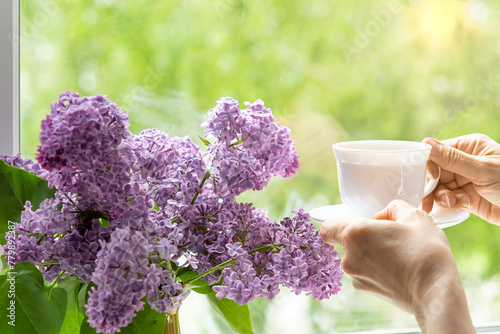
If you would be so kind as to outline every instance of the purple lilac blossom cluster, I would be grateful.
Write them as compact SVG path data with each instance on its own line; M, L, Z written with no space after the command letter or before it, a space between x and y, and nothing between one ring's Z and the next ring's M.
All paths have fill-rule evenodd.
M51 107L51 112L42 123L37 163L18 157L0 157L7 163L46 178L56 189L56 198L44 200L35 211L28 201L17 226L17 261L28 261L39 266L46 280L67 276L76 276L86 283L93 282L98 286L91 289L86 307L89 324L99 332L113 333L129 324L145 302L158 312L168 312L180 306L190 291L191 283L199 279L206 281L219 298L227 297L242 305L258 297L273 299L282 285L297 293L305 292L317 299L328 298L340 290L341 271L339 254L330 246L323 243L316 228L310 223L308 214L301 210L279 222L270 220L267 213L249 203L237 203L236 196L247 190L261 190L273 176L289 177L297 172L299 164L289 129L276 123L271 111L259 100L242 110L233 98L219 98L216 107L208 112L209 120L204 123L207 149L204 153L189 137L170 137L157 129L148 129L135 136L128 129L128 115L104 96L82 97L77 93L65 92ZM192 273L189 279L181 278L187 272Z
M215 167L213 174L217 179L217 193L221 196L238 195L247 190L260 190L267 186L272 176L281 176L288 177L296 173L299 167L298 157L295 152L294 141L289 137L290 130L275 121L271 110L265 107L262 101L258 100L252 104L246 103L248 109L240 109L238 101L232 98L228 97L218 99L216 107L208 111L210 120L203 124L205 128L205 137L209 139L213 138L214 142L209 145L207 151L208 163Z

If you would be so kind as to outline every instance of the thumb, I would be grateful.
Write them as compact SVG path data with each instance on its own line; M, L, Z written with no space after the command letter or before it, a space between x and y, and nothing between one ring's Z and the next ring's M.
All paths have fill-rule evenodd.
M481 166L480 160L475 156L468 154L453 147L442 143L432 138L427 138L422 141L428 144L432 147L429 159L442 168L451 172L459 174L469 179L474 177L478 172L478 170Z
M320 235L323 241L328 244L336 246L344 246L346 235L348 235L353 228L363 226L373 221L368 219L360 217L352 218L338 218L330 219L322 223L320 227Z
M343 219L334 218L336 219L331 219L326 221L321 224L320 229L320 235L323 241L328 244L333 245L343 246L344 242L344 237L345 231L348 226L348 222Z
M378 220L385 220L394 221L400 223L408 223L427 224L432 223L430 224L435 225L431 217L427 213L423 211L418 209L410 204L402 200L394 200L388 204L386 208L378 212L373 215L373 219Z

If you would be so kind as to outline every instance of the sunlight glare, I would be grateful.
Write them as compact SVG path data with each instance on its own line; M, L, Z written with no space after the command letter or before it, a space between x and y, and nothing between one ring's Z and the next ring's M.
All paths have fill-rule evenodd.
M431 46L446 46L453 42L457 29L466 19L467 11L466 2L448 1L429 1L415 10L415 21L417 34Z

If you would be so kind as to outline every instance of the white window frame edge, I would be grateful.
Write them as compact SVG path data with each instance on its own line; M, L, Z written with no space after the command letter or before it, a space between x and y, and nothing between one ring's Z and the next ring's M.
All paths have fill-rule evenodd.
M20 152L20 112L19 103L20 99L19 78L19 50L20 46L19 5L19 0L2 0L0 3L0 154L14 155Z
M409 329L403 329L383 330L379 331L375 330L371 331L355 332L344 333L347 334L421 334L420 329L416 328ZM481 333L500 334L500 322L495 322L487 324L480 325L475 327L477 334Z

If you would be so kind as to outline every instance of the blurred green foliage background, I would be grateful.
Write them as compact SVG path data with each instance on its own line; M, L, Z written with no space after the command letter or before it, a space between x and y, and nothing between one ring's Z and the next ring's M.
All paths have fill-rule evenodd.
M67 89L85 95L105 94L129 113L132 132L138 133L145 128L156 127L172 135L197 137L203 132L199 125L220 96L232 96L242 102L262 99L271 108L279 121L291 128L301 160L301 168L295 177L273 181L263 192L242 195L241 201L250 201L270 211L271 217L280 218L299 208L309 209L327 204L340 203L332 145L336 141L367 139L398 139L419 141L428 136L443 139L480 131L500 141L500 74L498 70L500 51L500 3L486 0L392 0L388 1L326 0L167 0L21 0L21 65L22 155L35 158L40 122L50 110L50 103ZM301 296L271 302L259 300L251 304L256 333L286 332L273 324L281 307L295 305L302 323L293 328L303 333L325 333L416 326L412 318L389 305L352 289L346 276L343 291L329 301L318 302ZM445 230L465 283L475 323L500 321L500 267L495 259L500 253L500 229L473 216L465 222ZM193 332L201 333L208 328L216 328L219 333L230 331L215 318ZM182 326L190 329L189 319L196 310L187 306Z

